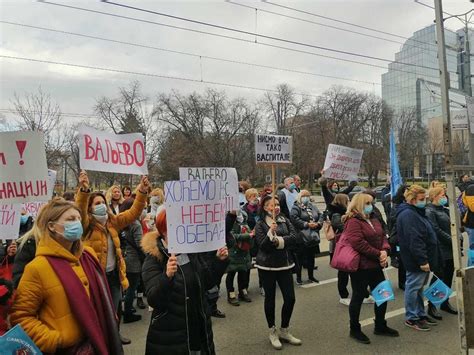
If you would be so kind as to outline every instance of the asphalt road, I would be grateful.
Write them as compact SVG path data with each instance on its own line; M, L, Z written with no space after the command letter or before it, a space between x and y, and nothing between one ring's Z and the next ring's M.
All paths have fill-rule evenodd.
M336 280L336 271L329 266L329 257L316 258L317 269L315 276L320 280L320 284L306 284L301 287L296 287L296 303L291 323L291 332L303 341L303 345L298 347L285 344L283 349L279 351L273 350L268 339L268 332L263 309L263 297L259 294L257 271L252 269L249 293L253 301L236 307L227 303L224 278L221 287L221 297L218 304L220 309L228 316L224 319L213 319L214 342L218 354L274 354L278 353L305 354L420 354L458 354L458 328L457 317L443 312L443 320L428 332L419 332L404 326L403 292L397 288L397 269L388 269L388 275L395 290L395 300L389 302L387 313L388 325L400 331L400 338L390 338L373 335L373 305L363 305L360 319L364 331L373 342L369 345L360 344L349 338L349 322L348 307L339 303ZM144 354L146 337L151 313L147 310L138 312L144 316L140 322L122 325L122 333L132 339L132 344L125 346L125 354ZM282 296L277 290L277 299L276 318L279 325ZM321 251L327 250L327 242L322 238ZM323 211L323 207L318 198L318 206ZM455 305L455 296L450 301ZM307 276L304 269L303 280Z

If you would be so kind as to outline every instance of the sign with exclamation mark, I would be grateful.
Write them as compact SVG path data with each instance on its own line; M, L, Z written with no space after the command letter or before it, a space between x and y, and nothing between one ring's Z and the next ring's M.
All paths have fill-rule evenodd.
M48 186L49 183L44 142L44 136L42 132L22 131L20 132L4 132L0 133L0 203L47 201L50 197Z

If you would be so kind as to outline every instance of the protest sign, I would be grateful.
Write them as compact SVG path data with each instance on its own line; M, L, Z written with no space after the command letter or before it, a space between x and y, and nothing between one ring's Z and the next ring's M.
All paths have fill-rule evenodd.
M51 198L53 195L56 182L57 175L57 171L56 171L49 169L48 170L48 196Z
M238 176L235 168L198 168L193 167L189 168L179 168L179 180L221 180L225 185L225 189L226 211L237 210L240 208L239 201Z
M21 208L25 210L27 214L33 217L33 219L35 219L42 207L48 203L46 202L29 202L27 203L21 204Z
M143 135L139 133L125 134L118 135L96 130L90 127L82 126L79 130L79 142L80 164L81 169L107 172L142 175L147 175L148 173L145 148Z
M20 132L6 132L0 133L0 203L9 203L48 200L48 178L45 149L44 144L44 136L41 132L22 131Z
M357 176L359 172L363 153L363 149L355 149L333 144L329 144L324 166L324 176L328 178L339 180L357 180Z
M20 223L21 215L21 204L0 204L0 239L8 240L17 239L19 234Z
M256 163L279 164L292 164L292 137L290 136L273 135L257 134L256 137L255 143Z
M10 354L33 355L41 355L42 353L40 350L32 340L25 332L22 327L18 324L2 336L0 338L0 348L3 354Z
M226 216L225 187L225 183L220 180L185 180L181 181L169 181L164 183L165 204L166 208L167 224L168 251L171 253L196 253L217 250L225 245L225 220Z

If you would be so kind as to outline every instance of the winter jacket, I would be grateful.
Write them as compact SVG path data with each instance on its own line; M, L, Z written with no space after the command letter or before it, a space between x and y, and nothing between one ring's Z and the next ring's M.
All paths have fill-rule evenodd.
M470 185L474 184L474 181L470 180L466 182L462 182L458 183L457 187L458 187L461 192L464 192Z
M397 221L396 219L397 231L397 235L400 248L400 254L404 265L407 271L416 272L421 272L420 266L429 263L431 271L436 272L440 271L441 262L437 237L435 232L430 222L426 216L425 209L421 209L406 203L401 203L396 211Z
M255 206L254 208L247 203L243 206L242 210L247 214L247 223L251 230L253 230L255 227L256 223L258 219L258 206Z
M303 230L310 230L309 225L308 227L309 222L319 223L319 226L314 230L319 236L319 231L321 230L323 221L323 214L319 210L314 204L310 203L306 206L302 204L295 203L290 213L290 219L297 232L297 242L300 247L304 248L303 238L302 233Z
M126 269L127 273L141 273L142 269L142 264L145 256L141 248L141 241L143 233L142 227L141 223L137 220L136 220L123 230L126 243L125 252L125 257Z
M429 204L426 208L426 215L432 225L437 237L439 246L443 260L453 260L453 253L451 233L451 223L449 213L449 209L442 206L438 206L433 204Z
M281 214L283 214L286 218L290 219L290 209L288 205L287 194L294 194L285 188L278 191L276 197L278 198L280 205ZM292 196L295 198L296 200L296 196Z
M466 213L462 218L463 225L468 228L474 229L474 194L472 194L472 188L470 188L463 192L462 199L462 201L464 205L467 209Z
M33 226L33 218L30 216L29 216L25 224L20 224L19 235L19 237L21 237L30 230Z
M17 253L15 256L13 270L13 279L14 287L18 288L19 283L22 276L24 272L26 265L30 263L35 257L37 246L36 248L36 243L35 238L32 237L26 241L20 250L19 245L17 245L18 248Z
M256 260L256 267L263 270L277 271L290 269L295 265L289 248L297 244L296 230L287 218L280 214L280 215L276 217L277 227L276 236L277 234L278 246L271 240L270 231L271 218L267 217L263 220L259 220L256 225L255 232L255 240L259 248Z
M251 230L245 220L241 223L237 223L235 215L229 213L226 217L226 226L229 223L232 227L227 245L229 250L229 264L227 268L227 272L246 271L251 269L251 260L250 251L254 243L254 239L250 235Z
M84 334L70 307L67 296L60 280L47 260L46 256L58 257L68 261L89 295L89 281L79 261L83 248L80 241L78 250L74 255L48 235L44 235L39 241L35 258L25 268L24 273L17 288L15 301L12 308L11 321L13 325L20 324L27 334L33 340L43 353L54 353L61 348L67 348L77 344L83 339ZM92 249L88 248L90 254L95 255Z
M190 263L178 265L178 271L171 280L166 274L166 268L169 255L156 231L145 235L142 240L142 247L147 256L143 266L142 275L146 291L147 300L153 311L146 342L146 354L175 355L190 354L190 335L198 332L203 336L199 337L201 354L215 354L211 319L205 296L205 291L217 285L219 281L216 275L221 275L227 266L227 262L220 261L215 256L212 263L208 263L202 254L187 254ZM190 281L194 279L195 293L189 295L187 287Z
M321 177L320 179L319 177L318 183L321 187L322 194L326 204L327 209L334 199L335 195L338 193L350 195L348 194L353 190L355 186L358 186L355 184L351 184L347 187L344 189L340 191L334 192L327 187L327 180L325 177Z
M386 222L385 221L380 210L374 204L373 207L372 217L377 219L380 223L386 235L390 234L389 233L389 229Z
M342 233L344 228L344 224L342 221L342 216L346 214L347 209L345 207L338 205L330 204L327 209L328 213L328 217L331 222L332 227L336 235Z
M126 275L126 266L122 254L120 245L119 232L126 227L139 218L145 206L147 195L138 191L134 203L130 209L117 215L110 215L105 227L97 222L92 230L89 230L90 221L93 217L89 214L88 207L89 193L79 189L76 195L76 203L81 211L82 222L85 233L83 237L84 244L93 248L98 257L99 261L104 269L106 269L108 248L109 233L114 244L116 257L116 263L119 273L120 281L123 289L127 289L129 284Z
M360 260L358 269L371 269L380 268L380 252L384 250L389 254L390 248L385 233L380 223L377 218L371 218L370 223L361 217L357 215L345 221L344 227L343 236L352 247L356 251L360 254Z

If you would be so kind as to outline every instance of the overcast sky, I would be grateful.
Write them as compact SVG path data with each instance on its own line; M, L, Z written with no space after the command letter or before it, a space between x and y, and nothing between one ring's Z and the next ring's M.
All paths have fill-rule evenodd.
M200 80L207 81L270 89L281 83L289 83L296 91L317 95L334 85L344 85L380 95L380 88L382 69L268 47L254 42L254 37L119 7L97 1L58 1L58 3L241 38L247 41L228 39L176 29L37 2L16 0L10 1L1 0L0 19L6 21L99 37L207 56L216 57L368 82L362 83L246 66L189 56L28 28L1 23L1 55L13 56ZM101 96L114 96L119 86L126 86L130 81L139 80L145 93L152 99L157 94L175 89L185 93L203 91L209 84L61 66L0 58L1 82L0 109L12 108L11 101L14 93L34 92L40 85L59 105L64 113L92 113L96 99ZM258 11L256 24L255 10L238 6L225 1L145 1L115 0L120 3L242 30L275 37L393 60L400 44L358 35ZM338 0L288 1L274 0L279 4L408 37L414 32L433 23L434 11L411 0ZM403 42L403 39L372 32L293 11L257 1L250 2L234 1L261 9L362 32ZM258 38L258 42L381 65L386 67L387 63ZM230 97L241 96L252 99L260 98L264 92L248 89L213 86L227 92ZM444 0L444 10L451 13L461 13L473 8L469 0ZM455 30L461 28L461 22L451 19L446 26ZM433 0L421 0L431 5ZM7 121L13 117L7 114Z

